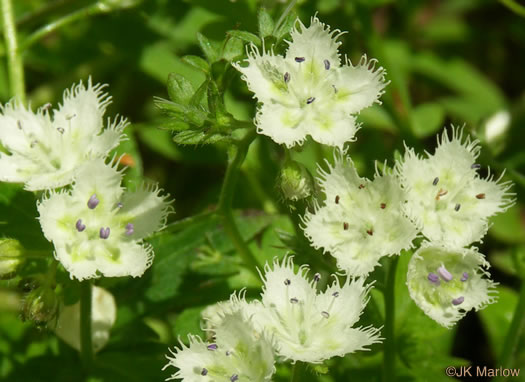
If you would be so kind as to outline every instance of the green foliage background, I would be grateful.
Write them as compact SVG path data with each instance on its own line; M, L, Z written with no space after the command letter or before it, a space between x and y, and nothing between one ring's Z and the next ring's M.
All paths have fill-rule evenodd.
M130 139L118 148L131 157L126 183L139 183L144 178L158 181L175 199L176 213L166 231L150 239L157 257L143 278L101 279L96 283L114 292L118 305L118 317L108 345L97 356L96 371L89 381L161 381L174 370L161 371L167 350L190 333L200 334L200 311L208 304L227 299L233 290L248 287L248 296L257 297L261 283L244 268L216 216L211 213L217 201L226 165L227 142L220 139L199 140L186 130L190 126L155 107L154 97L169 98L166 86L170 72L184 76L196 90L206 78L199 66L209 65L187 55L198 56L215 62L210 70L223 71L243 53L243 39L254 39L240 30L259 35L257 11L262 5L276 21L287 5L277 1L235 0L144 0L139 6L75 21L33 45L24 55L28 95L34 108L49 102L59 102L64 88L91 75L94 81L107 83L114 100L108 113L127 115L133 124L126 130ZM420 1L357 0L298 1L294 11L306 24L315 12L323 22L350 33L343 35L341 49L355 63L364 52L387 69L389 85L380 105L364 110L359 117L363 125L349 151L362 174L373 175L375 160L392 162L403 150L404 141L420 150L434 151L436 133L449 124L462 125L484 145L480 163L499 174L506 168L506 178L514 181L517 205L496 218L480 249L493 265L492 273L499 286L500 300L479 313L471 313L452 330L443 329L423 314L409 298L404 279L410 254L402 255L396 283L396 328L399 381L444 381L446 366L470 363L495 367L517 300L517 291L525 273L525 153L523 149L525 120L525 18L496 1L472 0ZM314 271L327 270L322 258L295 233L293 214L277 192L276 179L284 158L284 150L262 135L255 141L242 168L234 202L241 234L262 264L294 248L296 263L309 263ZM83 379L78 355L46 328L20 321L19 312L24 300L22 285L28 276L47 267L45 259L28 262L17 278L0 282L0 381L75 381ZM52 252L51 245L44 240L36 219L35 196L14 185L0 184L0 236L20 239L27 249ZM339 358L305 374L305 380L334 381L374 381L380 379L381 345L374 345L371 352ZM38 28L93 2L86 0L15 0L15 6L21 42ZM225 108L239 121L251 122L255 112L255 101L235 72L225 92ZM331 150L308 141L303 150L292 155L313 173L322 159L331 157ZM360 324L384 325L382 294L376 290ZM487 140L486 123L496 112L510 112L510 125L497 139ZM9 100L4 44L0 41L0 102ZM79 300L75 284L59 269L67 305ZM524 367L519 380L525 381L525 339L520 339L513 365ZM290 369L279 365L275 381L288 381ZM370 278L384 279L381 267ZM230 40L227 50L222 49L226 37Z

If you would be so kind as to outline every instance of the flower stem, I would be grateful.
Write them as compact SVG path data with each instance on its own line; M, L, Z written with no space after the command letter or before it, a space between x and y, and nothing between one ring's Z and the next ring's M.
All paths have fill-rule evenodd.
M243 261L245 266L249 268L258 279L259 277L257 268L261 269L255 257L244 241L235 222L232 210L233 199L236 185L241 166L247 154L250 145L255 138L255 131L251 130L247 134L237 145L230 148L228 155L228 164L219 199L218 208L218 214L222 221L226 233L232 241Z
M521 333L525 325L525 280L522 280L518 303L514 312L513 318L505 339L501 355L499 361L499 366L503 368L508 368L512 366L513 355Z
M301 375L302 377L302 370L304 369L304 365L303 362L299 361L296 361L294 365L293 365L291 377L290 382L298 382L302 380Z
M85 281L80 283L80 328L81 350L81 357L85 370L88 371L91 367L93 360L92 331L92 285L90 281Z
M3 23L3 33L7 49L8 67L10 90L11 96L16 97L20 102L25 103L26 99L24 77L24 73L23 62L18 45L14 14L12 6L11 0L1 0L2 15Z
M25 50L38 41L43 38L62 27L66 25L91 16L107 12L106 8L102 6L98 2L89 6L82 8L67 15L55 21L48 24L37 30L33 33L26 39L25 39L21 45L21 50Z
M395 380L395 357L396 349L394 329L395 323L395 283L397 266L399 258L398 256L394 256L391 260L388 270L387 277L385 284L384 298L385 304L385 323L384 330L385 336L384 347L383 370L383 381L386 382Z

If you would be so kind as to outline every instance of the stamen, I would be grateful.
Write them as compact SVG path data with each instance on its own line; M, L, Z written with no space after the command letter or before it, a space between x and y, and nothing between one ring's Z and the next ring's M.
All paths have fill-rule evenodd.
M287 279L285 279L284 284L288 286L289 285L291 284L291 280Z
M360 184L358 188L360 189L364 189L366 187L362 184Z
M33 148L39 143L38 140L33 140L30 145L30 148Z
M337 93L338 91L337 87L336 86L332 84L333 90L334 88L334 93Z
M17 126L19 130L23 130L21 121L19 119L17 122Z
M430 272L427 277L430 282L434 284L438 285L440 284L439 277L439 276L434 273Z
M481 194L477 194L476 197L478 199L485 199L485 194L483 193L479 193Z
M239 378L237 374L233 374L230 378L230 381L233 382L237 381Z
M206 376L208 374L208 370L205 368L203 368L201 372L201 373L202 376Z
M435 178L434 179L432 184L435 186L438 184L439 180L439 178L437 177Z
M47 111L52 107L52 104L50 103L46 103L43 107L42 105L42 110Z
M118 202L116 206L118 207L116 208L120 208L119 209L123 207L123 204L120 202Z
M109 227L103 228L103 226L100 230L99 235L101 239L107 239L109 237L110 233L110 229Z
M338 195L336 195L335 199L335 203L338 204L339 204L340 196Z
M125 228L125 234L128 236L132 235L134 232L134 224L132 223L128 223Z
M85 230L86 226L87 225L83 224L81 219L78 219L75 225L76 228L78 232L81 232Z
M57 131L62 134L63 134L65 130L63 129L65 128L59 127L58 126Z
M306 103L309 104L313 103L315 101L315 97L310 97L308 98Z
M462 304L464 301L464 296L461 296L452 300L452 304L456 306Z
M96 195L97 194L92 194L87 203L88 207L91 209L93 209L97 207L100 201L99 200Z
M386 207L386 203L381 203L380 205L381 209L385 209Z
M350 225L346 222L343 223L343 228L344 230L348 230L349 226Z
M284 75L284 82L287 83L288 83L290 79L290 75L289 72L286 72Z
M325 69L328 70L330 69L330 61L326 59L325 58L324 63Z
M226 356L230 356L231 354L231 353L228 349L225 353Z
M451 281L453 277L451 273L442 265L437 269L437 273L440 275L443 280L447 282Z
M217 350L218 347L217 344L209 344L208 346L207 344L207 349L211 351Z
M463 282L467 281L469 277L468 273L467 272L463 272L462 276L460 280Z
M373 236L373 229L370 229L366 231L368 235Z
M328 312L324 311L322 311L321 314L324 318L329 318L330 316L330 314Z
M440 200L440 198L448 193L448 191L446 190L440 189L437 194L435 198L435 200Z
M305 61L305 57L295 57L295 61L299 63L303 62Z
M454 208L456 210L454 211L459 211L461 206L459 203L457 204L456 204Z
M314 281L316 282L320 281L321 277L320 273L315 273L314 277Z
M471 169L479 169L482 167L480 166L482 165L478 164L475 163L471 165Z
M291 298L290 301L292 304L295 304L299 302L299 301L298 299L294 297L295 298Z
M69 121L76 117L76 114L71 114L73 115L69 115L64 118Z
M338 293L337 291L333 293L332 296L336 298L339 297L339 291Z

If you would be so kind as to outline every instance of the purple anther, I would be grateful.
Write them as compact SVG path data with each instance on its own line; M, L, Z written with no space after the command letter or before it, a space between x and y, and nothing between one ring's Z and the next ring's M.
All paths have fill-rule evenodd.
M64 134L65 131L64 128L60 127L58 127L57 130L60 134Z
M321 277L320 273L315 273L314 277L314 281L316 282L320 281Z
M110 229L109 227L103 228L104 227L100 228L100 232L99 235L101 239L107 239L109 237L110 233Z
M133 223L128 223L125 228L125 234L128 236L132 235L134 232L134 227Z
M328 312L324 311L322 311L321 314L324 318L329 318L330 316L330 314Z
M225 352L226 357L227 356L230 356L231 354L231 353L229 350Z
M230 378L230 381L233 382L237 381L239 378L237 374L233 374Z
M123 204L120 202L118 202L116 206L118 207L116 208L120 208L119 209L123 207Z
M284 75L284 82L287 83L288 83L290 79L290 75L289 72L286 72Z
M462 296L459 297L452 300L452 304L456 306L462 304L464 301L464 297Z
M435 186L438 184L439 180L439 178L437 177L435 177L432 184Z
M325 69L328 70L330 69L330 61L326 59L325 58L324 63Z
M339 291L338 293L337 291L333 293L332 296L336 298L339 297Z
M459 203L457 204L456 204L454 209L455 209L456 212L460 210L461 206Z
M314 102L315 101L315 97L309 97L306 102L308 104L310 104Z
M463 272L462 276L460 280L463 282L467 281L469 277L468 273L467 272Z
M439 277L437 274L431 272L431 273L428 274L428 280L432 283L438 285L440 284Z
M99 200L96 195L97 194L92 194L87 203L88 207L91 209L95 209L98 205L100 201Z
M480 166L482 165L478 164L475 163L471 165L471 169L479 169L482 167Z
M453 277L451 273L450 273L443 265L438 268L437 272L442 279L447 282L451 281Z
M291 298L290 301L293 305L294 304L298 303L299 300L298 299L294 297L295 298Z
M208 346L207 344L207 349L211 351L217 350L218 347L217 344L209 344Z
M305 57L295 57L295 61L299 63L303 62L305 61Z
M86 225L83 224L81 219L78 219L75 225L76 228L78 232L81 232L85 230L86 226Z
M201 372L201 373L202 376L206 376L208 374L208 370L205 368L203 368Z
M291 280L289 279L285 279L284 283L287 287L288 286L291 284Z

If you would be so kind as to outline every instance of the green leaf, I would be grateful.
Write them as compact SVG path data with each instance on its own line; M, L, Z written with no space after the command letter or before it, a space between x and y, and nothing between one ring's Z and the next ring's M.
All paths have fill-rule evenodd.
M425 138L434 134L444 125L445 114L443 107L436 103L426 103L413 108L410 116L412 124L410 124L413 130L414 135L419 138Z
M212 63L218 60L219 56L218 52L207 37L200 33L197 33L197 38L201 49L209 62Z
M252 33L246 31L232 30L231 30L226 33L231 36L246 42L255 44L257 46L261 46L261 39L256 35Z
M258 17L258 26L259 34L263 39L268 36L272 35L274 27L274 23L272 18L271 16L264 7L259 8Z
M510 244L516 244L525 243L525 219L523 218L525 215L525 211L521 205L514 205L506 211L491 218L490 220L492 224L489 234L500 241Z
M195 91L191 83L183 76L177 73L170 73L168 77L167 88L170 99L176 103L185 104L189 103Z
M298 17L295 11L291 11L281 23L277 28L274 35L279 39L281 39L290 33Z
M192 55L187 55L183 57L182 56L183 63L184 62L200 70L205 73L208 73L210 69L209 65L205 60L200 57Z
M230 37L226 40L225 44L222 57L226 60L230 62L235 61L243 56L244 52L244 43L241 39L234 37Z
M207 132L200 130L187 130L181 132L176 135L173 139L176 143L185 145L208 144L213 144L222 141L230 139L230 136L228 135L221 134L207 131Z
M201 306L186 309L180 314L176 316L172 323L173 331L173 336L176 338L180 338L183 342L187 343L187 338L188 334L198 335L204 338L205 336L203 331L201 328L201 311L205 308Z

